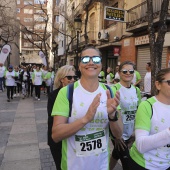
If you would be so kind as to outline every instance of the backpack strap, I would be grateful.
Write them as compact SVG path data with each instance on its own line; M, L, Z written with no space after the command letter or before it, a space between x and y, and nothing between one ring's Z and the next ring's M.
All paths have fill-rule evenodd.
M71 117L72 106L73 100L73 95L74 87L74 83L70 84L67 86L67 97L69 101L69 117Z
M111 98L115 97L114 96L113 92L110 87L110 85L109 87L106 83L105 85L106 87L110 92Z
M152 111L150 119L152 118L153 114L153 108L151 103L148 98L146 101L150 106L151 108L151 113Z
M139 88L133 85L135 87L136 91L137 97L139 100L138 99L138 104L137 109L138 107L141 102L141 93Z

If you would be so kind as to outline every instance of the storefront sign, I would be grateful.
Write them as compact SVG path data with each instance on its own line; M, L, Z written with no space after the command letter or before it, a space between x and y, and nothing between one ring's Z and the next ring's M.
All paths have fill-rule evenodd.
M149 44L149 35L143 35L145 36L136 37L135 40L135 45ZM155 38L157 38L158 33L155 33Z
M120 48L116 47L114 47L114 52L113 50L114 56L119 56L120 52Z
M135 45L149 44L149 36L147 35L143 36L142 36L135 38Z
M104 19L109 20L117 21L121 22L125 22L125 13L126 11L122 9L116 8L105 6L104 15Z

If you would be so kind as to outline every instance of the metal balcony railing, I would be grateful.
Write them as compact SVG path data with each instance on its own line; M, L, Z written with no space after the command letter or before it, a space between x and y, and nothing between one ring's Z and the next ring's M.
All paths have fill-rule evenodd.
M74 14L76 16L80 16L78 15L82 14L83 10L83 3L82 2L80 3L79 4L75 9Z
M147 1L145 1L140 4L139 4L128 10L127 11L127 20L126 29L130 29L130 28L143 23L148 21L147 10ZM161 5L163 0L154 0L153 3L153 9L154 15L154 19L159 18L159 16L161 9ZM170 10L170 6L169 4L169 8ZM170 13L170 11L167 12Z

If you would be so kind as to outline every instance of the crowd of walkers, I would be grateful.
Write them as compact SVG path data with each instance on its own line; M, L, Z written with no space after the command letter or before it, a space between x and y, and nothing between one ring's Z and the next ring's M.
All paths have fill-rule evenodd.
M114 75L111 67L108 68L106 78L102 66L102 57L100 51L93 47L87 47L81 51L80 57L79 68L81 76L76 82L76 72L72 66L64 66L59 69L56 75L54 83L56 90L50 93L48 100L48 143L56 165L56 170L71 170L76 169L87 170L85 169L94 170L113 170L118 160L121 160L123 170L170 170L170 125L169 127L170 117L169 113L170 107L170 68L162 69L157 73L155 84L157 91L155 96L151 96L151 62L146 63L146 68L147 72L144 79L144 90L147 95L145 101L141 101L141 93L140 89L141 77L133 62L129 61L122 62L119 66L116 66L116 74ZM109 153L109 136L114 146L111 157Z
M7 91L7 101L10 102L13 98L22 96L23 99L30 96L34 96L36 100L40 100L41 90L43 87L44 92L48 95L53 88L54 74L54 72L52 68L47 69L46 65L41 67L41 68L37 65L29 66L31 65L26 66L20 65L22 66L17 66L13 67L12 65L9 65L7 69L1 62L0 64L0 90L3 92L6 87ZM34 94L34 90L35 88L35 92Z
M161 69L157 74L155 83L156 91L155 96L151 96L151 62L146 63L146 74L144 78L144 86L145 100L141 101L141 78L140 73L136 70L134 62L129 61L125 61L116 66L114 75L112 68L108 66L106 76L102 66L102 55L100 51L94 47L87 47L80 53L79 71L80 75L73 66L66 65L59 68L54 79L54 71L50 68L35 66L27 67L23 66L17 67L10 66L6 69L0 62L0 91L7 87L7 100L8 102L15 97L22 95L22 99L34 95L35 99L40 100L40 96L42 87L48 95L48 102L47 106L48 116L48 142L57 170L95 170L113 170L118 160L120 159L123 170L170 170L170 128L169 124L170 120L170 68ZM109 137L114 147L110 155L110 148ZM33 93L35 88L35 96Z

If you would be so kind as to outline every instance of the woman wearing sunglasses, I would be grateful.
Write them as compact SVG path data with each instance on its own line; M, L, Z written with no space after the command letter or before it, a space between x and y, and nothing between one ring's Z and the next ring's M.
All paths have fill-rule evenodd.
M155 85L158 93L154 96L141 103L137 111L135 123L135 142L132 146L130 153L131 158L130 163L130 169L133 170L170 170L170 68L166 68L159 71L156 77Z
M52 133L53 118L51 115L53 106L56 98L60 89L65 86L69 84L74 82L76 78L75 74L75 70L73 66L66 65L64 66L63 66L58 70L55 78L54 83L55 90L49 94L47 106L48 116L48 144L50 147L51 152L56 166L56 169L58 170L62 169L60 168L61 162L61 150L62 142L55 143L51 137Z
M122 63L121 63L119 67L119 70L120 82L114 85L112 88L114 92L119 91L120 93L120 104L118 108L120 110L123 122L123 133L122 138L118 139L117 140L111 132L111 136L112 142L114 146L110 162L110 170L114 170L113 169L120 158L122 164L123 170L129 170L128 168L129 148L134 140L134 123L136 111L139 104L141 100L141 97L139 88L134 86L131 84L134 74L134 64L130 61L126 61Z
M53 107L52 115L54 116L54 120L53 124L52 135L54 141L58 142L62 140L62 153L61 170L77 170L79 169L84 170L108 170L109 168L109 124L111 129L115 136L119 138L122 134L122 125L121 121L118 117L119 113L115 110L119 103L119 93L116 93L115 97L111 99L109 90L107 90L106 86L98 81L98 76L100 72L102 67L101 60L101 54L99 50L92 47L87 47L80 53L81 59L80 57L79 69L81 72L81 78L74 83L74 90L73 95L72 112L69 118L69 103L67 97L67 88L65 87L60 90Z

